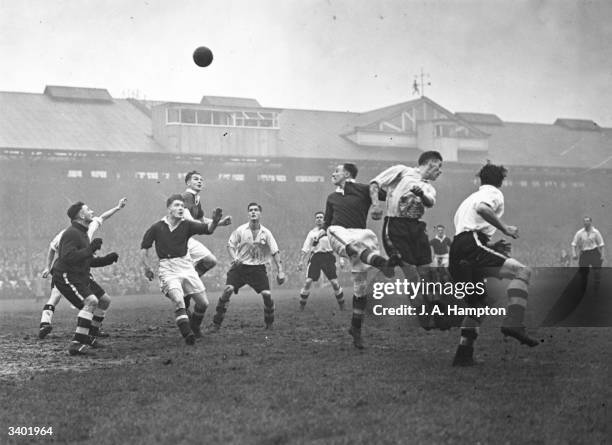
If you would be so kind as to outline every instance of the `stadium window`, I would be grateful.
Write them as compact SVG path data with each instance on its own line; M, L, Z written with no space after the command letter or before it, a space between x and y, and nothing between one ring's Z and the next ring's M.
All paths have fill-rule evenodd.
M179 115L179 109L170 108L168 109L167 110L167 123L176 123L180 122Z
M286 182L287 179L285 175L276 175L276 181L279 182Z
M195 124L196 122L196 115L195 110L189 109L181 109L181 123Z
M528 181L524 180L521 180L523 181L519 181L521 182L519 183L521 187L527 187L528 185Z
M218 175L218 179L221 180L231 180L231 174L225 173L219 173Z
M94 170L90 172L91 177L94 178L107 178L107 171L103 170Z
M146 176L146 172L144 172L136 171L134 176L135 176L136 179L144 179Z
M245 179L245 175L243 174L233 174L232 176L232 180L235 181L244 181Z
M147 179L152 179L156 180L160 178L159 177L158 172L147 172L146 175Z
M70 178L82 178L82 170L68 170L67 177Z
M531 184L534 187L540 187L540 181L536 180L533 180Z
M166 172L162 173L163 180L164 179L169 180L170 178L170 173Z
M263 182L274 182L275 180L275 175L261 174L257 176L257 180Z
M230 118L227 113L223 112L213 112L213 124L216 125L229 125L230 123Z
M295 181L297 182L304 183L302 182L310 183L325 182L325 178L322 176L301 176L301 175L295 177Z
M212 112L208 111L200 110L201 111L197 111L197 123L200 124L207 125L211 125L213 122Z

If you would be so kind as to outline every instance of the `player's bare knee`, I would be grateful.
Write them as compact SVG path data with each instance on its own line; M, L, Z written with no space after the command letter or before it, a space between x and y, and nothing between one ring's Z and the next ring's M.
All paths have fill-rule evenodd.
M309 290L311 287L313 283L313 280L311 278L307 278L304 284L304 288L305 290Z
M340 285L337 279L333 279L329 281L331 282L332 288L336 291L340 289Z
M97 305L99 309L104 310L108 309L110 305L111 301L110 296L109 298L108 294L103 294L99 299Z
M353 273L353 292L355 296L359 298L366 296L367 290L367 274L363 273Z
M226 285L221 296L221 298L225 300L229 300L230 296L235 292L235 288L231 285Z
M527 284L531 283L530 282L531 277L532 273L532 269L528 266L521 265L517 270L515 274L515 279L521 280Z

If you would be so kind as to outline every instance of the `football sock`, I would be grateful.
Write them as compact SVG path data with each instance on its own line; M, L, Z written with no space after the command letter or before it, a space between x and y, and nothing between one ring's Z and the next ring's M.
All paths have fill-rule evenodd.
M186 337L192 333L189 323L189 318L184 308L180 308L175 311L176 321L177 326L182 336Z
M49 304L45 304L42 312L40 326L52 324L52 319L55 308L53 305Z
M523 326L526 304L527 306L527 300L528 294L525 290L516 288L509 288L507 291L508 299L507 314L506 319L504 324L507 326Z
M341 287L336 291L335 292L335 297L339 305L345 304L344 303L344 297L343 290Z
M300 304L301 306L305 306L307 304L307 300L310 292L304 289L302 289L300 293Z
M360 259L363 263L371 265L375 267L380 268L387 266L387 260L380 255L373 252L369 249L365 249L360 255Z
M105 316L106 311L98 308L96 308L93 313L92 323L91 324L90 335L94 337L98 336L99 335L100 327Z
M364 317L367 300L365 296L357 298L354 294L353 299L353 311L351 323L352 328L356 330L360 330L362 325L362 321Z
M224 294L219 298L218 303L216 307L216 312L213 318L213 323L216 325L221 325L223 321L225 314L227 310L227 306L229 303L229 297Z
M93 317L93 313L85 309L79 311L77 318L77 325L73 339L73 341L83 344L90 344L90 333L91 325Z
M201 306L197 304L196 304L194 308L194 311L191 318L194 326L199 327L202 323L205 313L207 309L207 306Z

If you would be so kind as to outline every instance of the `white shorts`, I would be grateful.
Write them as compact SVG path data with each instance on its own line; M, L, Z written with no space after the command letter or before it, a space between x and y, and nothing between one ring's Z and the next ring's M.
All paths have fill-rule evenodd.
M197 263L197 262L206 257L212 255L212 252L207 248L199 241L191 237L188 241L188 253L192 260L193 264Z
M204 292L205 288L197 273L194 268L191 258L188 256L168 259L161 259L159 265L159 280L161 292L165 295L172 289L178 289L182 291L183 295L187 295Z
M378 240L374 232L369 229L348 229L341 226L330 226L327 230L329 241L332 248L338 255L350 259L352 267L351 272L366 272L371 266L363 263L358 257L349 257L346 253L346 244L351 243L355 245L358 250L366 248L377 254L380 254Z
M432 263L432 267L449 267L449 254L444 254L442 255L434 255L433 261Z

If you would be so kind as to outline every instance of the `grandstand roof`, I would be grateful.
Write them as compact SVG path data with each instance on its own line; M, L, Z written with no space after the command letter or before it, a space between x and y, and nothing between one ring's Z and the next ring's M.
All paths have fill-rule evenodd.
M459 118L463 120L472 124L483 125L503 125L502 121L497 115L493 114L484 113L462 112L456 112L455 115Z
M603 129L599 132L587 131L574 131L557 125L504 122L504 126L482 126L491 135L489 141L489 157L493 162L511 165L600 168L612 168L612 129Z
M200 104L204 105L208 105L224 107L256 108L262 107L257 100L249 98L223 97L224 96L203 96L201 100Z
M85 100L68 96L77 92L64 87L47 87L45 94L0 92L0 148L121 152L162 152L166 150L152 139L151 119L126 100L119 99L104 101L99 99ZM104 97L98 90L85 89L76 89L96 97ZM59 93L63 100L57 100L52 97Z

